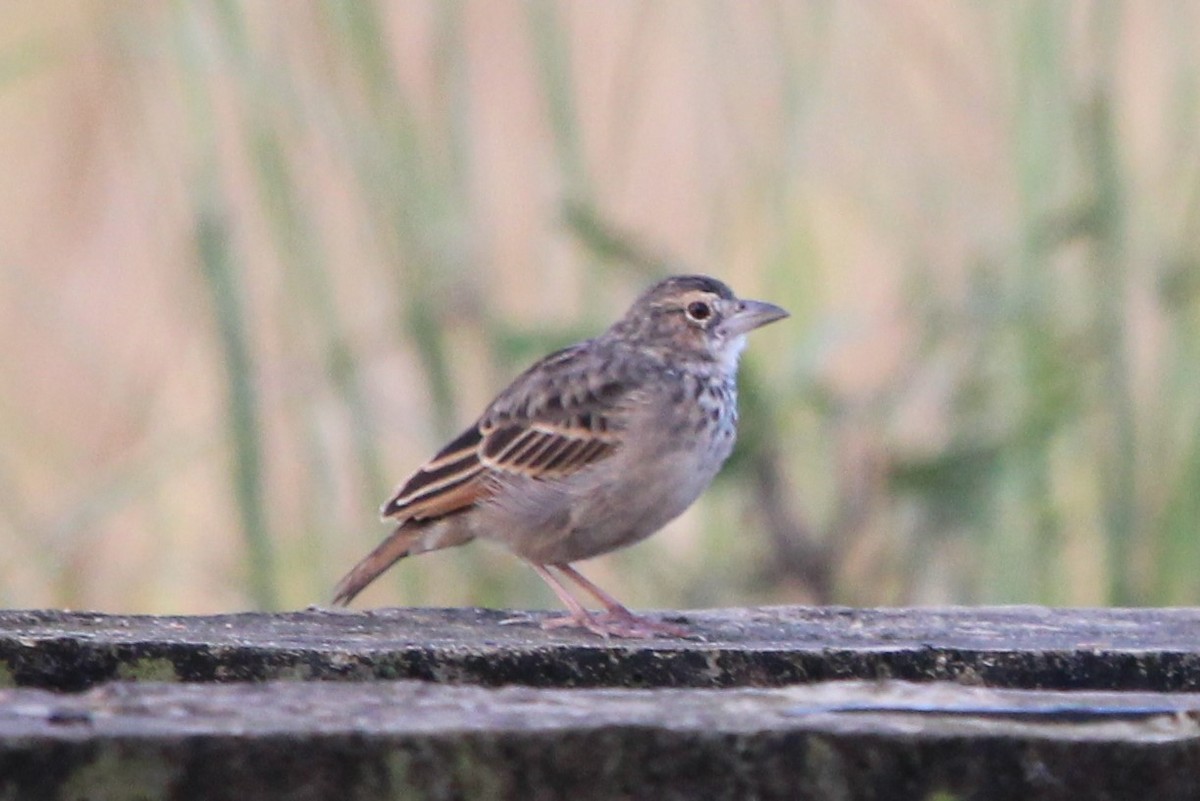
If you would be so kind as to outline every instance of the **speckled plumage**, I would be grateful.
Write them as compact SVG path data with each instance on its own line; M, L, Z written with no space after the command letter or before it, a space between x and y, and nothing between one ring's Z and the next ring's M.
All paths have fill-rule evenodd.
M521 374L488 407L477 422L452 441L398 488L380 511L398 524L392 534L343 578L335 592L335 603L346 603L400 557L483 539L496 541L531 564L572 611L569 617L550 621L550 625L579 625L602 635L639 636L680 632L675 628L637 617L570 567L570 563L625 547L649 536L686 509L708 485L732 450L737 427L736 368L746 332L787 315L774 305L737 299L725 284L704 276L675 276L650 287L604 334L547 356ZM603 614L588 613L547 568L551 567L570 578L606 606Z

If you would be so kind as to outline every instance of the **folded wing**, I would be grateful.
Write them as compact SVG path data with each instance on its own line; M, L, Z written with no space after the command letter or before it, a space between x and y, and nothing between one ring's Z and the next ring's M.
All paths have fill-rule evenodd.
M616 450L623 411L636 385L627 377L590 374L590 382L580 374L588 367L578 362L587 352L578 346L551 355L522 375L496 399L479 421L452 441L404 483L380 510L383 517L400 520L429 521L467 510L494 493L509 475L550 479L564 477L609 457Z

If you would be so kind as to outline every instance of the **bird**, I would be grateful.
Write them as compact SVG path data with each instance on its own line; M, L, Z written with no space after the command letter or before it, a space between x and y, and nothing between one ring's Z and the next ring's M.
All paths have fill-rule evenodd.
M341 579L334 591L334 605L345 605L400 558L481 540L496 542L529 564L568 609L568 615L542 620L543 629L581 628L603 637L647 638L688 636L687 629L635 614L579 572L572 564L629 546L650 536L689 507L708 486L733 450L737 427L737 371L748 332L789 316L783 308L764 301L739 299L724 282L704 275L676 275L657 282L638 297L624 315L600 335L549 354L522 373L486 407L480 417L405 480L381 507L381 517L395 525L391 533ZM561 578L569 579L605 609L591 612L568 589Z

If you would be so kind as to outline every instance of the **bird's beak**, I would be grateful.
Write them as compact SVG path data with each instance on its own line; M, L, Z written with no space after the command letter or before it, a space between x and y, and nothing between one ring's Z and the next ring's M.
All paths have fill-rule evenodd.
M732 314L727 317L723 326L731 336L743 335L750 331L779 320L788 317L789 313L780 307L770 303L754 300L740 300Z

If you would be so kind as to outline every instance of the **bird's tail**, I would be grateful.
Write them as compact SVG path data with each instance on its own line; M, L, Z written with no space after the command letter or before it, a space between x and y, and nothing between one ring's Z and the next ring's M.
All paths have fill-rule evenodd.
M392 533L343 577L334 590L333 605L346 605L382 573L403 557L432 550L459 545L470 540L471 536L462 534L453 528L424 524L409 520L397 526Z

